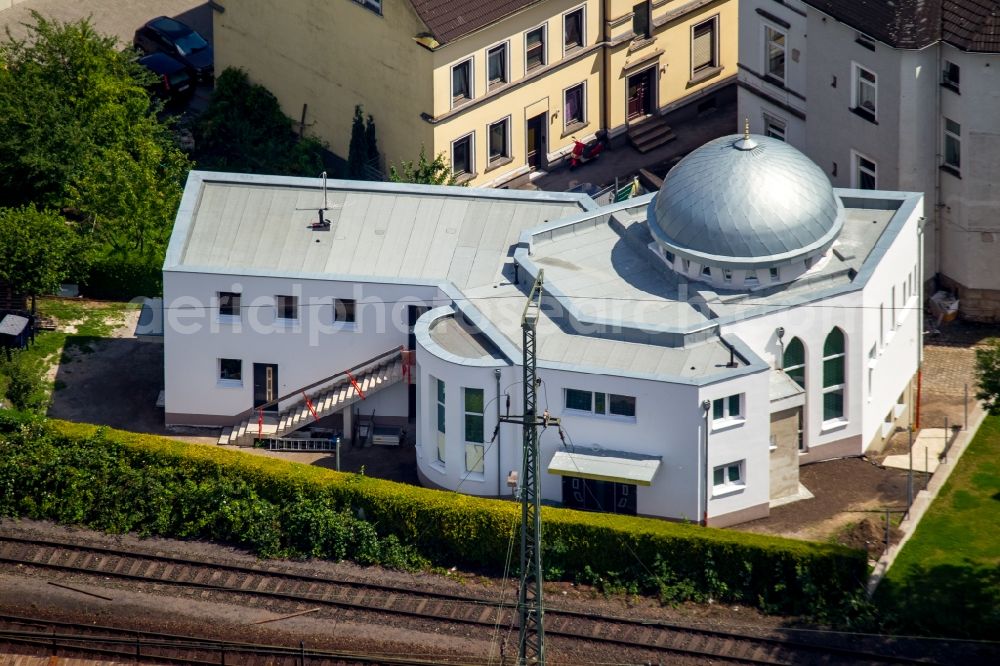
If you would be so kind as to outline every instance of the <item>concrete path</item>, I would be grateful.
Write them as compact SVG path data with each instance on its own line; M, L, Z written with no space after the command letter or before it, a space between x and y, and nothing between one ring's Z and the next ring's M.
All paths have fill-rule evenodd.
M913 443L912 467L915 472L934 474L939 467L939 459L944 451L949 433L943 428L924 428L919 431ZM908 454L888 455L883 461L883 466L908 470L912 460Z

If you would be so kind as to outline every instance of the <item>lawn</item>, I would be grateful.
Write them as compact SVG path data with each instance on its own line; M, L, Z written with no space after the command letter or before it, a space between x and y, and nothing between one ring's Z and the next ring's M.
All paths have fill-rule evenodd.
M925 515L913 536L904 547L879 589L875 598L893 629L923 633L996 639L1000 632L1000 416L991 416L986 419L949 479Z
M124 322L125 314L128 310L138 308L137 303L89 301L79 299L41 298L37 301L39 314L55 318L58 330L38 332L34 342L26 349L17 353L16 361L26 366L26 372L36 377L46 391L53 388L44 377L50 368L61 360L68 363L67 347L77 346L82 352L88 352L88 344L96 339L110 336L114 330ZM7 387L8 382L4 376L11 371L0 359L0 398Z

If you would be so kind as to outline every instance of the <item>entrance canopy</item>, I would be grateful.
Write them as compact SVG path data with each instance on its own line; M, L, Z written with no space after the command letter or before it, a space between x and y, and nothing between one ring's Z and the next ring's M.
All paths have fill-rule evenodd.
M598 449L585 449L582 451L557 451L548 467L548 473L557 475L637 485L650 486L662 460L661 456L654 456Z

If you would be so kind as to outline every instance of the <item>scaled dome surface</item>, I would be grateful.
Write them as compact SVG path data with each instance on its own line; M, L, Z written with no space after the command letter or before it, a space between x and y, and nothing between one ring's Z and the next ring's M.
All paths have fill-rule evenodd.
M651 233L663 248L702 265L751 269L777 266L822 253L834 242L843 224L841 204L823 171L801 152L782 141L763 136L735 134L712 140L689 154L669 172L649 211L648 220Z

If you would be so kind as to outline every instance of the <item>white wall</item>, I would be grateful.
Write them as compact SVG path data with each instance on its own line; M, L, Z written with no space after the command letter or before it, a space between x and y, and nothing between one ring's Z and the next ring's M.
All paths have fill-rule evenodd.
M770 494L770 472L769 445L770 433L769 370L751 374L700 388L698 397L699 435L704 436L704 411L700 408L703 400L711 401L742 393L745 419L741 424L714 422L709 412L707 478L709 501L709 519L746 508L768 503ZM712 475L715 467L744 460L745 487L737 491L723 494L714 491Z
M961 124L961 179L945 172L939 172L942 200L941 216L942 236L941 271L966 286L982 289L1000 289L1000 272L996 268L1000 245L1000 181L997 176L1000 171L1000 55L966 53L945 44L941 48L941 57L959 65L961 76L960 94L941 87L941 118L933 129L939 151L943 151L943 117Z
M568 443L582 453L594 447L663 457L652 486L637 487L637 511L641 514L696 521L701 518L704 466L702 458L704 430L701 400L741 393L746 394L748 419L742 425L710 432L708 483L714 466L746 459L747 488L739 492L710 500L710 518L767 502L769 490L768 444L769 426L766 373L734 378L699 390L696 386L576 372L538 367L537 376L543 381L537 393L539 414L544 409L561 419ZM499 362L492 366L469 365L458 359L446 359L435 346L425 346L418 336L418 384L417 465L423 475L434 484L470 494L509 496L505 482L508 471L521 469L522 428L508 424L501 425L498 441L486 450L484 474L468 474L465 468L463 387L484 388L486 407L484 435L488 441L496 422L496 384L493 367L501 368L501 406L505 409L505 392L511 395L511 412L517 414L522 412L522 368ZM594 415L564 409L566 388L635 396L636 419ZM546 471L556 451L563 448L556 428L551 427L540 434L541 494L545 500L562 502L562 477ZM446 459L443 465L437 461L436 388L432 379L442 379L446 385Z
M851 363L863 376L858 383L858 392L863 399L863 445L867 446L877 435L886 414L892 409L901 393L917 371L922 308L917 287L918 277L914 277L915 292L904 301L904 282L917 267L919 254L917 228L924 209L919 205L903 227L896 242L889 248L873 273L863 292L864 320L863 344L858 363ZM874 344L878 350L870 385L868 385L869 351ZM896 303L895 322L892 321L893 295ZM881 311L883 319L883 326L880 333L879 319Z
M511 392L511 413L520 413L520 385L521 369L500 361L472 365L445 359L436 354L441 348L424 345L418 335L416 361L417 393L416 454L418 470L433 484L467 494L489 496L510 495L510 489L505 486L508 472L520 468L521 428L512 424L502 425L496 441L489 443L497 421L497 383L494 370L501 370L499 402L502 410L506 410L505 391ZM481 474L466 471L464 427L464 388L481 388L484 393L484 470ZM438 461L437 412L437 378L445 383L445 423L446 437L445 462Z
M253 363L278 363L279 394L284 394L341 371L391 349L407 345L406 303L421 299L432 300L439 294L435 287L386 285L283 278L164 272L165 337L165 399L169 424L220 422L219 417L232 417L253 407ZM274 295L298 295L301 325L289 328L275 322ZM218 321L216 295L220 291L240 291L242 315L238 325ZM332 324L332 298L353 298L358 301L358 325L339 329ZM242 358L243 381L241 386L221 386L217 379L219 358ZM395 391L364 407L366 411L376 405L381 415L406 416L405 391ZM170 415L194 415L194 419Z
M857 31L810 8L808 22L809 49L813 52L806 96L810 101L807 120L808 128L806 144L800 148L826 172L836 187L853 187L851 150L861 153L878 164L878 189L893 190L898 187L900 76L899 52L877 42L874 52L855 42ZM877 125L851 112L854 62L875 73L877 77ZM833 163L837 163L837 173L833 174Z
M769 0L744 0L740 5L739 54L740 68L739 79L742 84L738 91L739 131L743 128L744 119L749 118L752 133L764 134L764 113L786 123L786 141L799 148L805 141L805 122L787 109L768 101L766 96L802 113L806 113L806 88L807 60L805 11L801 4L791 0L783 5ZM783 85L765 79L766 57L764 25L785 33L785 77ZM775 21L758 13L758 8L779 20ZM790 27L782 26L781 21L788 23Z

